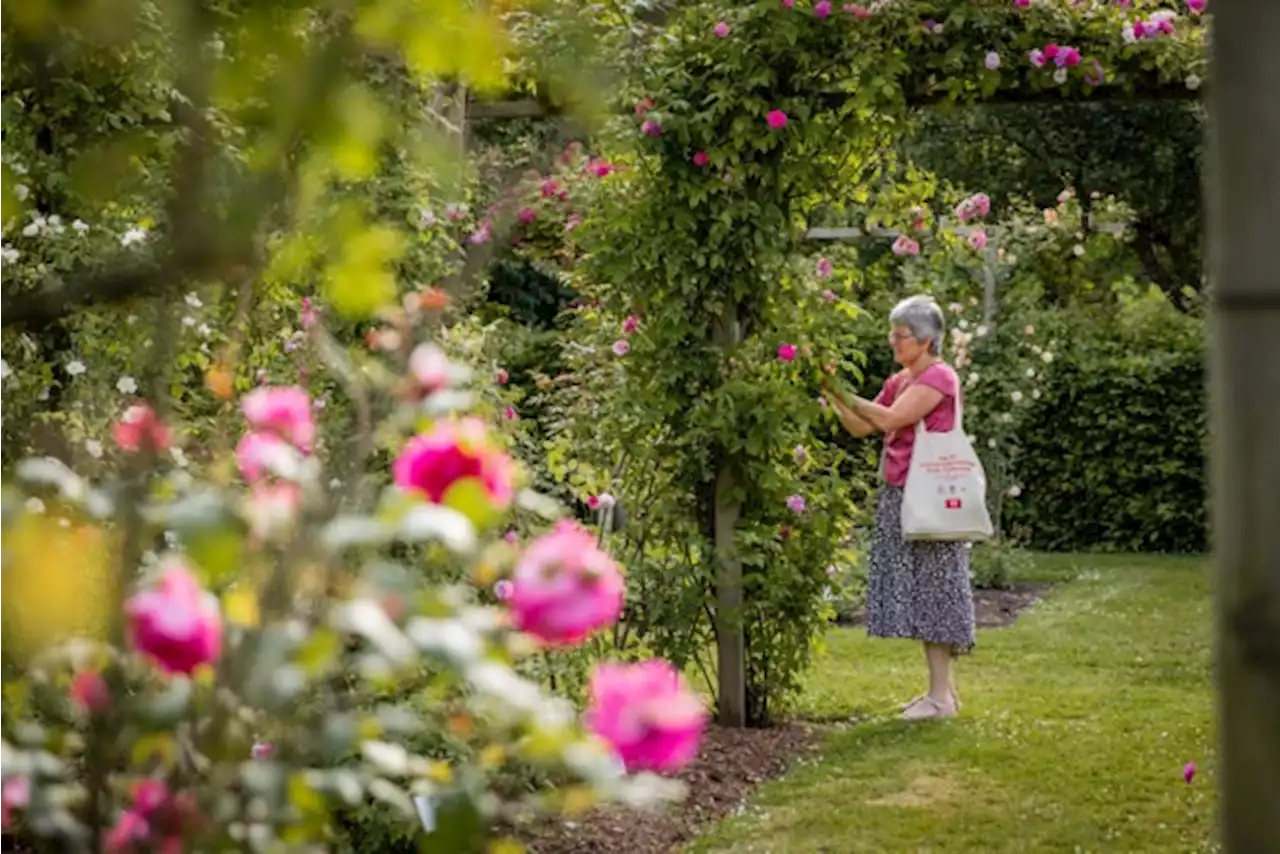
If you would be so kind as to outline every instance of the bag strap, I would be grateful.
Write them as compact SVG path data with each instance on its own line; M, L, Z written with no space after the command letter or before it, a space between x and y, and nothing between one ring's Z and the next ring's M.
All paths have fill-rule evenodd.
M954 397L954 415L953 426L949 433L963 433L963 390L957 374L956 393ZM917 436L924 432L929 432L925 426L925 421L929 415L924 416L915 425ZM908 375L903 385L895 395L895 399L912 384L912 378Z

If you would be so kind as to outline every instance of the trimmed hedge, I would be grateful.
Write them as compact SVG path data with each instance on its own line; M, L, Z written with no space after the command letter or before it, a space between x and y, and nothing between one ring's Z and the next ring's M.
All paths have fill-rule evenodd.
M1005 504L1007 530L1030 548L1055 551L1098 551L1204 552L1207 547L1207 490L1205 469L1208 431L1203 351L1200 347L1151 353L1113 347L1101 350L1091 348L1059 363L1048 377L1039 402L1020 436L1021 451L1016 466L1023 494Z

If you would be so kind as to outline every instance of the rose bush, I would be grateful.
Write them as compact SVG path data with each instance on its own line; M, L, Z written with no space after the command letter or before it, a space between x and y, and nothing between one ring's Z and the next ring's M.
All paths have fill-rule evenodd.
M470 844L468 822L442 808L461 798L479 825L521 814L532 802L497 797L486 782L495 764L484 758L500 750L506 762L559 768L599 797L642 803L673 795L672 785L647 777L627 777L610 757L610 744L628 767L667 769L689 759L705 716L696 698L676 682L626 676L627 668L600 670L601 692L588 709L589 738L570 704L553 698L515 669L533 640L571 645L616 621L622 598L620 570L584 531L563 526L534 540L526 550L483 539L514 499L509 474L498 491L457 490L478 477L469 464L478 448L502 472L512 463L476 422L452 421L450 401L463 399L453 382L420 400L406 401L393 422L424 425L438 452L461 464L436 466L434 492L391 485L367 512L343 507L319 480L320 460L287 440L263 458L263 475L297 489L300 500L269 508L246 499L262 484L208 485L176 499L165 495L152 469L132 467L118 483L93 484L52 459L28 459L17 468L23 491L6 493L5 526L22 525L37 496L77 525L119 530L124 542L106 570L114 593L90 605L100 617L92 633L30 632L30 622L18 623L24 680L6 681L5 778L24 781L26 797L6 800L7 815L26 832L78 845L100 833L109 851L136 845L215 851L235 840L319 840L332 831L331 810L372 797L398 809L408 827L419 818L409 796L424 796L441 815L429 837L438 845ZM467 587L423 588L394 560L397 547L426 544L477 571L512 573L507 607L484 607ZM305 438L313 421L310 399L296 388L263 387L241 401L251 430ZM449 754L406 751L404 740L460 717L468 720L465 740L484 754L471 763L451 763ZM5 582L43 572L43 552L6 539ZM386 688L429 687L432 703L392 702ZM171 532L182 545L156 556L139 549L157 531ZM620 696L629 704L651 702L664 713L618 719ZM290 526L264 525L262 515L288 518ZM269 540L248 536L266 527L281 534ZM402 454L418 454L410 438Z

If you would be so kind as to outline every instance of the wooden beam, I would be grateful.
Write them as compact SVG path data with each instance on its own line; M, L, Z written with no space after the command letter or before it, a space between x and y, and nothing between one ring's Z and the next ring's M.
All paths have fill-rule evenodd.
M955 106L1004 106L1075 103L1079 104L1138 103L1166 101L1193 101L1201 99L1205 93L1204 86L1196 90L1189 89L1182 83L1170 84L1127 92L1117 87L1107 87L1085 97L1066 97L1057 89L1035 90L1002 90L988 98L969 104L960 103ZM470 118L477 119L510 120L554 117L565 113L563 109L534 98L525 98L495 101L474 101L470 108ZM945 93L919 91L906 97L907 107L914 109L923 109L946 102ZM854 95L847 92L830 92L819 95L822 105L830 109L838 109ZM629 106L618 114L631 112Z
M497 119L502 120L540 118L558 115L560 111L552 109L539 100L530 98L526 99L488 102L482 101L472 101L468 114L471 119Z
M814 227L806 230L804 239L811 241L824 242L855 241L881 239L892 239L908 233L898 229L875 227L865 228L851 227ZM944 217L938 220L939 229L952 229L958 234L965 235L978 228L983 228L989 233L997 233L1001 226L997 224L989 226L963 225L954 224L951 219ZM1120 235L1126 231L1126 227L1123 223L1093 222L1090 217L1089 230L1093 232Z
M1206 175L1211 312L1210 335L1211 496L1216 614L1216 663L1219 698L1221 821L1224 850L1230 854L1280 851L1280 626L1280 412L1274 398L1280 377L1280 279L1275 266L1275 227L1280 217L1280 54L1273 46L1280 37L1280 3L1250 3L1243 0L1215 0L1211 51L1216 84L1209 101L1209 153Z

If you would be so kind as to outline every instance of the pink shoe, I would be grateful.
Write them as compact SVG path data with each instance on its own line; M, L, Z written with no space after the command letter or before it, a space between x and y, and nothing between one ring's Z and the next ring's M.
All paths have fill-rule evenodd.
M928 694L923 694L917 696L908 702L900 707L900 711L904 712L908 709L914 706L926 698ZM952 702L957 712L961 709L962 705L954 688L951 691L951 698Z
M957 710L954 702L948 703L940 703L929 696L925 696L902 712L901 717L905 720L920 720L936 718L950 718L956 716Z

